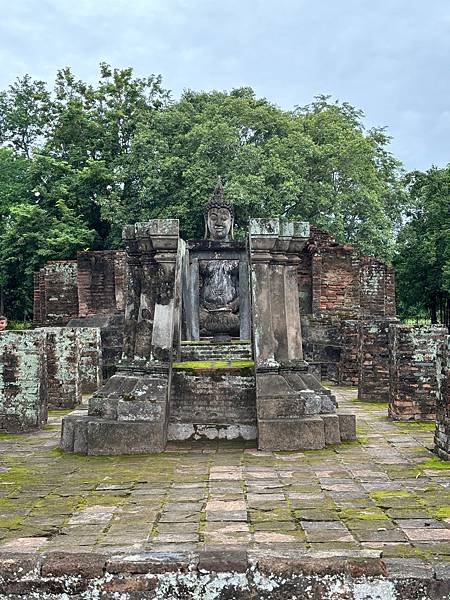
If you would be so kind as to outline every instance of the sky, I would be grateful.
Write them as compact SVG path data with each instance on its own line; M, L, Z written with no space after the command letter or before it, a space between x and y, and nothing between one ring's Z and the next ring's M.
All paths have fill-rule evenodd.
M177 99L185 88L197 90L229 90L249 85L259 95L286 109L309 104L318 94L330 94L333 98L348 102L364 111L366 127L385 127L392 138L390 149L409 171L450 164L450 0L280 0L0 0L0 89L5 89L18 77L28 73L34 78L52 82L58 69L69 65L77 77L93 83L98 79L98 64L103 60L115 67L133 67L137 75L162 74L164 87L170 89Z

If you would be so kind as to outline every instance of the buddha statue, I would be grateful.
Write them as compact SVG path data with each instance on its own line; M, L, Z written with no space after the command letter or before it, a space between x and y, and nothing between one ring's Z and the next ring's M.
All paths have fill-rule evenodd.
M199 261L200 288L199 293L199 309L200 335L205 336L219 336L217 335L239 336L239 264L238 260L211 259ZM223 186L220 177L211 198L204 208L205 228L205 238L214 242L227 242L233 237L234 209L232 203L225 198Z

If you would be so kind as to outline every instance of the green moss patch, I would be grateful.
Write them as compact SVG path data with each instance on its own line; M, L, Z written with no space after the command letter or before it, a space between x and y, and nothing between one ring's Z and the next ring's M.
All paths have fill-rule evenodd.
M402 430L406 432L425 431L425 432L430 431L435 431L435 422L423 421L393 421L394 424Z
M173 369L182 370L206 370L229 369L245 369L254 367L254 361L250 360L221 360L217 361L189 361L175 362L172 364Z
M432 470L435 469L439 469L450 470L450 461L446 461L441 459L437 457L434 457L422 462L417 465L422 469L428 469Z

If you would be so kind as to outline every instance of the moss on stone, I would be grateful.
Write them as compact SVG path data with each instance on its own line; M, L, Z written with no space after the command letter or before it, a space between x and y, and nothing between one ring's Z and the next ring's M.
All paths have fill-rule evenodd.
M419 431L434 431L436 426L434 421L392 421L395 425L404 431L412 431L410 432Z
M435 469L450 470L450 461L446 461L441 459L437 457L434 457L422 462L417 465L422 469L431 469L429 470Z
M208 370L229 369L245 369L254 367L254 361L250 360L220 360L216 361L192 361L174 362L172 366L173 369L184 370L203 370L210 369Z
M354 520L361 521L359 520L369 521L388 520L388 518L384 512L380 508L376 507L369 507L365 508L343 508L340 510L340 514L344 520Z

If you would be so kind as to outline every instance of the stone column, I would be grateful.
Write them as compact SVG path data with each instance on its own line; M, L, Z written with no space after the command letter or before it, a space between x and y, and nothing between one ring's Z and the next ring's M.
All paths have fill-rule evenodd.
M290 223L281 221L280 224L280 235L277 237L276 242L272 251L270 287L271 299L271 310L272 326L276 343L275 352L275 359L279 364L288 361L288 338L287 331L289 325L287 321L287 311L289 308L287 304L286 291L286 268L288 260L285 253L288 249L292 233Z
M151 351L151 342L154 323L155 301L155 280L157 272L157 267L154 257L155 251L153 247L151 236L152 232L150 223L136 223L136 237L139 251L141 267L141 280L139 306L138 320L136 330L135 358L147 361L150 359Z
M141 266L139 256L139 252L135 229L135 225L126 225L123 230L122 237L126 250L126 257L128 276L126 287L125 302L125 317L124 328L123 351L122 356L124 360L129 361L133 360L135 355L135 351L136 331L139 312L141 288Z
M151 342L151 359L170 363L171 359L174 329L175 287L180 285L181 277L181 265L177 268L177 255L179 247L179 231L178 220L155 220L151 221L151 239L155 253L154 258L156 266L155 277L152 288L156 291L153 327Z
M276 343L273 327L272 318L271 272L270 263L272 258L271 252L277 241L279 230L279 219L251 219L250 226L251 282L253 310L253 325L256 367L278 367L275 359Z
M289 240L289 244L286 252L287 262L285 269L285 303L287 346L287 361L303 361L303 352L300 315L298 277L298 268L300 261L299 254L306 244L310 236L309 224L305 222L292 222L290 231L292 230L292 236Z

